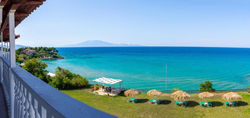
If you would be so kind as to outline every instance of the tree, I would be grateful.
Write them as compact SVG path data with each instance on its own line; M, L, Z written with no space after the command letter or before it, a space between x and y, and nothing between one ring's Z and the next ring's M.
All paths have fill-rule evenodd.
M200 91L203 92L215 92L215 89L212 88L212 83L209 81L205 81L204 83L200 84Z
M55 59L60 58L62 57L58 54L58 50L57 49L52 47L53 48L47 47L26 47L24 48L20 48L16 50L16 52L17 62L22 63L26 60L34 58L47 59L53 58Z
M20 63L23 63L25 59L24 60L24 55L23 54L17 55L16 53L16 61Z
M21 67L23 68L27 71L34 75L35 76L39 78L47 83L50 81L50 76L46 75L48 74L48 71L44 69L47 67L47 64L40 61L40 60L34 58L26 61L25 60L24 66Z
M58 67L57 66L56 73L55 77L53 77L51 82L49 84L54 87L60 89L75 89L87 87L89 86L89 83L87 79L77 74L72 73L68 70L64 69L60 67Z
M71 80L72 88L77 88L75 89L80 88L88 87L89 85L89 84L87 79L82 77L83 76L77 75Z

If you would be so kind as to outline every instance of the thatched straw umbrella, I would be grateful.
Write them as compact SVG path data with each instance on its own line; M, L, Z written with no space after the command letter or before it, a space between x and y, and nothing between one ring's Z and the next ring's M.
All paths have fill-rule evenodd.
M179 91L181 90L177 91L171 94L172 97L176 100L181 100L179 101L184 100L191 97L190 96L190 95L183 91Z
M139 95L141 92L138 90L134 89L130 89L124 92L125 97L126 96L132 96Z
M227 93L222 96L224 100L230 101L237 100L243 99L242 98L239 94L232 92L228 92L230 93Z
M209 92L203 92L198 95L201 99L212 97L214 96L214 94Z
M163 93L159 91L158 91L154 89L155 90L151 90L147 92L147 95L152 96L159 96Z

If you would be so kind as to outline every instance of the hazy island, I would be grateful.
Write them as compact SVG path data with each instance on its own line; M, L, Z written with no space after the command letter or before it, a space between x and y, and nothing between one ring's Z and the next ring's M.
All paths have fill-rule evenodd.
M54 59L61 59L65 58L63 57L58 54L58 50L56 48L52 47L23 47L16 50L16 61L20 63L22 63L26 61L27 60L34 58L43 59L41 60Z

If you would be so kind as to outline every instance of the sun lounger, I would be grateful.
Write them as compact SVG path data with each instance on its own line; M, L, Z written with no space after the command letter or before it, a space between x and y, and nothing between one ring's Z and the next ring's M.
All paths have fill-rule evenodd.
M140 99L134 99L134 101L132 102L136 103L140 102Z
M188 101L184 101L183 104L183 106L188 106Z
M163 100L159 100L154 99L150 100L150 103L153 104L161 104L161 101Z
M129 101L127 102L131 102L136 103L140 102L140 99L131 98L127 100Z
M209 107L213 107L213 106L212 102L207 102L207 104Z
M231 106L229 107L233 106L237 106L237 102L235 101L231 102L225 101L225 105L227 106Z
M235 101L233 101L232 104L232 106L237 106L239 104Z
M231 106L229 102L227 101L225 101L225 105L227 106Z
M155 103L160 104L162 103L162 100L156 100L158 101Z
M151 99L150 102L152 104L156 104L157 102L157 100L155 99Z
M201 106L205 107L209 106L207 107L213 107L213 106L212 102L207 102L207 103L203 101L201 101L200 104Z
M176 105L181 106L182 106L183 103L179 101L176 101Z
M206 106L204 101L201 101L200 104L201 106L205 107Z
M134 102L135 99L134 98L130 98L129 97L128 102Z

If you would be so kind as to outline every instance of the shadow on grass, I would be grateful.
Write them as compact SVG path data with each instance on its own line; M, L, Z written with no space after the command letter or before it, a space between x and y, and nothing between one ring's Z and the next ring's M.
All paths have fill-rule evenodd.
M195 101L188 101L188 105L185 107L194 107L199 105L199 103Z
M211 102L213 106L214 107L223 106L223 103L218 101L213 101Z
M119 96L126 97L124 93L125 92L122 92L117 95Z
M148 99L139 99L139 101L135 103L144 103L148 102Z
M248 105L248 103L243 101L237 101L237 106L244 106Z
M171 103L171 101L169 100L162 100L160 104L161 105L166 105Z

